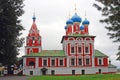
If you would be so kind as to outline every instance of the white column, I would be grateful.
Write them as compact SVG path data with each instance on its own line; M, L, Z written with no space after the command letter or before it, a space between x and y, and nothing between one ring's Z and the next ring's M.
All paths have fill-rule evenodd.
M69 57L67 55L67 67L71 66L69 64Z
M26 57L23 57L23 67L27 66L26 65Z
M27 55L27 47L25 45L25 55Z
M68 46L67 48L68 44L65 44L65 53L68 57L68 50L67 52L68 48L67 50Z
M95 64L94 59L95 54L94 56L95 52L94 47L94 43L92 43L92 53L93 51L92 56L92 67L96 67L95 66L94 62Z
M43 51L42 50L42 47L40 45L38 53L39 52Z
M27 74L25 70L26 66L26 57L23 57L23 74L26 75Z
M36 57L36 68L38 68L38 57Z

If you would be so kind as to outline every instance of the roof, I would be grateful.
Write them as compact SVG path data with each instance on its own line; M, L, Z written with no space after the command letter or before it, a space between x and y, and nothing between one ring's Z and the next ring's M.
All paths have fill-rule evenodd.
M38 53L33 53L28 55L22 56L25 57L49 57L47 56L54 57L66 57L65 52L62 50L43 50L42 52Z
M33 53L23 56L24 57L66 57L65 52L62 50L43 50L42 52L38 53ZM108 57L108 56L98 50L95 50L95 57Z
M108 57L108 56L98 50L95 50L95 57Z
M76 33L69 35L70 36L81 37L95 37L95 36L87 34L74 34Z
M92 35L86 34L71 34L67 36L63 36L62 39L61 43L62 43L65 37L97 37Z
M118 66L112 65L114 64L109 64L108 67L111 68L116 68Z

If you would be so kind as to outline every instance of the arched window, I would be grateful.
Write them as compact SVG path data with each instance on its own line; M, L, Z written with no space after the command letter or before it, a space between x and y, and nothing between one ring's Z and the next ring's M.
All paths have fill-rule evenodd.
M30 63L29 61L29 66L35 66L35 64L32 60Z

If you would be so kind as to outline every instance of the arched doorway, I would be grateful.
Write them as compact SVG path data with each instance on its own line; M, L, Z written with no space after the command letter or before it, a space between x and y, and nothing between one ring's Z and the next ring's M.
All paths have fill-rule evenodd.
M46 75L46 73L48 69L46 68L42 68L41 71L42 71L42 75Z

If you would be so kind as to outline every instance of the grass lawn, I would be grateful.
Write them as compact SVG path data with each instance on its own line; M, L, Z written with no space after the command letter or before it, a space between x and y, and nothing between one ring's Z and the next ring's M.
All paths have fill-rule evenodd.
M88 75L74 76L34 76L29 78L28 80L120 80L120 74L98 74L94 75Z

